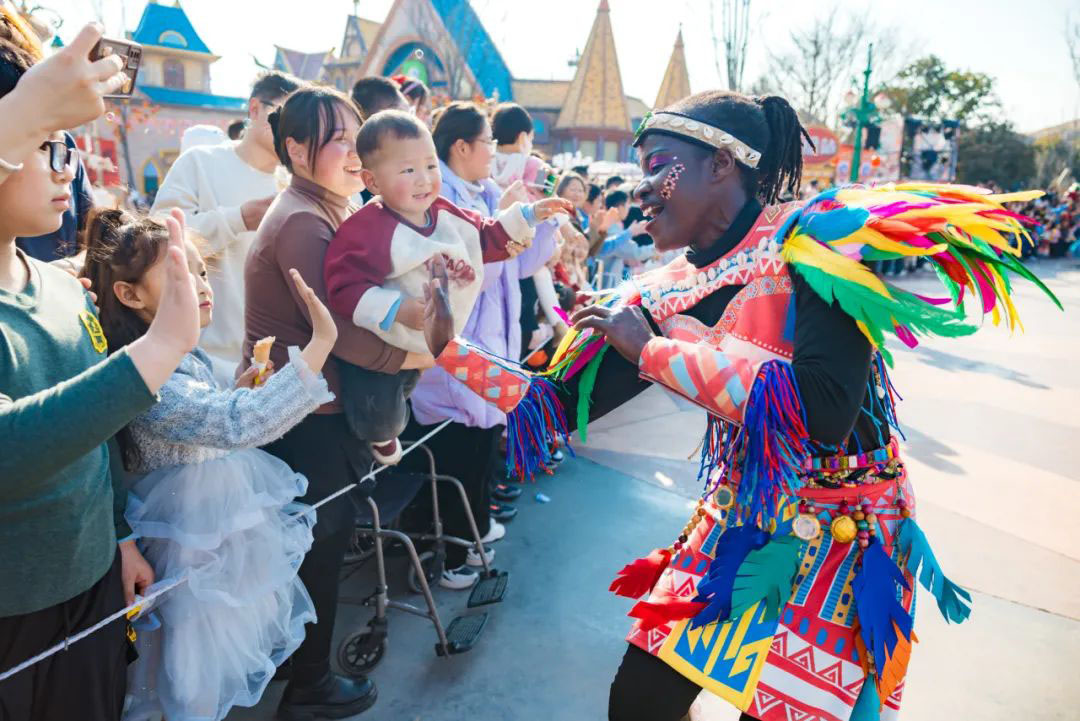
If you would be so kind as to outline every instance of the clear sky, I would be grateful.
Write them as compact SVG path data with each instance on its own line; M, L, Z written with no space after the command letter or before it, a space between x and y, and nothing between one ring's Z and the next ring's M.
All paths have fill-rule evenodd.
M934 51L949 65L995 76L1006 113L1020 130L1028 131L1080 117L1080 90L1073 78L1062 29L1069 9L1080 19L1080 2L1073 0L906 0L836 0L842 11L865 12L879 25L894 28L917 55ZM271 63L275 44L310 52L340 46L345 16L353 7L351 0L183 0L182 4L210 50L224 57L211 68L215 92L243 96L256 70L252 57ZM720 87L709 26L709 0L610 0L612 21L625 92L653 103L679 24L683 26L692 90ZM574 71L566 62L584 45L599 0L472 0L515 77L569 79ZM765 72L768 50L781 53L788 44L791 30L810 21L828 3L814 0L752 0L751 34L745 80L749 82ZM66 40L101 7L108 32L119 33L126 12L127 29L134 29L146 0L41 0L66 18L60 36ZM382 21L393 0L359 0L360 15ZM719 16L722 0L715 0Z

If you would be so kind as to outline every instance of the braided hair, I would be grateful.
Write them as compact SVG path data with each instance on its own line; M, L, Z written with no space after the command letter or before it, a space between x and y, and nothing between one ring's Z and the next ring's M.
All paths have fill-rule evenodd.
M737 138L762 154L756 169L738 162L744 187L748 195L755 196L765 205L774 204L784 192L795 193L800 185L802 173L802 138L810 140L795 111L785 98L778 96L749 96L729 91L715 90L695 94L674 103L662 110L696 120L721 129ZM715 153L715 148L680 135L675 135L681 140L693 142ZM648 132L668 132L657 128L651 128Z

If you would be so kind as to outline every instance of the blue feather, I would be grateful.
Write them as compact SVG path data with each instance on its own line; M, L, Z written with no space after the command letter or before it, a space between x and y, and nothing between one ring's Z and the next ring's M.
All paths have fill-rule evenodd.
M894 625L899 629L906 639L910 639L912 628L912 618L898 600L897 586L911 589L901 571L885 552L876 537L862 553L862 565L854 577L852 585L860 628L860 633L866 646L873 654L877 675L881 676L887 658L891 657L898 641Z
M768 541L769 535L758 528L752 522L726 530L719 538L716 547L716 554L704 576L697 586L697 595L692 601L709 603L691 621L689 626L693 629L714 621L725 621L730 616L732 591L737 571L750 551L761 547Z
M829 242L845 238L864 226L870 215L869 211L863 208L845 207L839 207L823 212L805 214L802 226L802 231L820 242Z
M901 555L907 556L906 568L936 599L940 611L947 622L961 623L969 617L971 597L969 593L946 577L936 559L924 533L913 518L909 517L901 524L897 537L897 547Z
M874 677L871 675L867 675L848 721L879 721L881 704Z

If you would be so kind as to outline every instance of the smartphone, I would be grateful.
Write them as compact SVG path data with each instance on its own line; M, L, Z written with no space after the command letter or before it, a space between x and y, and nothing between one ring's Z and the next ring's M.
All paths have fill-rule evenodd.
M134 89L142 54L142 48L141 44L125 40L101 38L91 51L89 59L93 62L109 55L117 55L124 60L123 72L128 78L117 92L104 97L118 98L129 97Z

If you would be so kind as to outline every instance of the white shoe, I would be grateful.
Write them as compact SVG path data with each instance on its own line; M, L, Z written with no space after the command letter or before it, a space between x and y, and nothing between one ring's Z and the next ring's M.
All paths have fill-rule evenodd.
M370 443L369 447L374 458L377 462L385 466L396 465L401 459L403 455L402 447L398 439L394 438L389 441L374 443Z
M492 543L502 539L506 534L506 529L504 525L495 520L491 520L488 533L481 538L481 543L486 544Z
M439 580L439 585L443 588L454 590L463 590L472 587L479 579L477 572L473 570L466 565L453 569L444 569Z
M466 565L474 567L482 567L483 565L480 555L475 548L470 548L467 550ZM489 566L493 563L495 556L495 549L486 546L484 550L485 551L484 556Z

